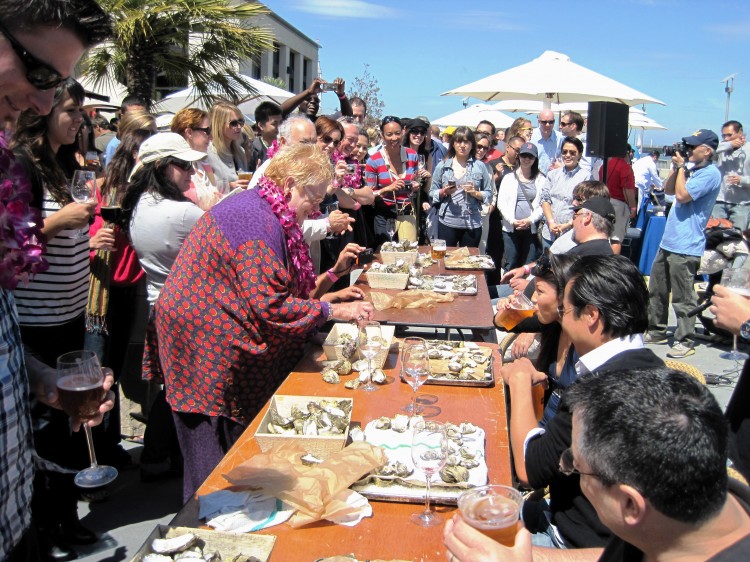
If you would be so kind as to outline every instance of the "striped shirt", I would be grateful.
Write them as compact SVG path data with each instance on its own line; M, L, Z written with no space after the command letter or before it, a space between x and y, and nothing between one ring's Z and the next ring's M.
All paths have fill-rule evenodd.
M88 235L76 238L80 229L63 229L53 238L48 241L44 256L49 263L49 269L42 273L37 274L27 286L19 285L15 290L20 325L51 326L63 324L76 318L85 311L88 297L90 268L89 243ZM53 200L45 187L42 208L42 215L45 219L61 209L61 205Z
M384 147L367 158L365 170L365 178L367 186L372 188L376 195L379 190L392 184L397 178L392 172L388 165L387 157ZM417 153L409 148L401 147L401 159L405 164L403 174L399 174L405 181L407 185L406 189L396 192L396 198L400 203L409 200L412 191L409 188L409 182L411 182L417 169ZM395 202L393 197L394 193L390 192L384 195L383 202L388 206L393 206Z
M30 506L32 493L33 467L32 453L33 449L30 419L28 382L25 372L22 343L15 310L13 294L5 289L0 289L0 452L0 546L0 560L4 560L21 538L31 522Z

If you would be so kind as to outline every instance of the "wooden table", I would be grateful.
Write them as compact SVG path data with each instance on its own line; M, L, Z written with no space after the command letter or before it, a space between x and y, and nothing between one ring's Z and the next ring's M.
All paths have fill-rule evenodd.
M424 273L432 275L445 274L449 275L462 274L474 274L477 278L478 295L454 295L453 302L439 303L429 309L388 309L376 312L374 319L382 323L400 326L437 328L444 329L470 329L482 332L488 332L494 329L493 319L494 315L485 276L483 270L446 270L441 261L440 267L436 264L424 269ZM393 296L402 291L390 289L371 289L367 283L365 272L354 285L365 291L365 299L369 300L369 294L374 291ZM430 247L420 247L420 253L430 253ZM470 248L471 254L478 254L478 249Z
M375 514L351 528L323 521L296 530L284 523L259 532L278 536L270 561L286 562L299 560L310 561L329 556L352 553L361 560L378 558L433 561L446 559L442 538L442 526L427 529L413 524L409 519L410 514L420 509L418 504L370 501ZM485 448L490 483L510 484L511 478L507 423L503 384L488 388L478 388L425 385L419 390L421 396L431 395L438 399L431 407L435 419L457 423L468 421L482 427L486 432ZM276 394L350 397L354 399L352 419L364 426L370 421L384 415L393 417L411 400L412 389L399 380L400 367L394 345L384 367L389 382L372 393L346 389L343 384L331 385L322 382L319 363L324 357L321 348L316 348L302 360L278 390ZM253 436L267 408L267 404L197 492L201 495L228 488L229 484L222 475L260 451ZM198 527L201 523L197 518L197 500L191 500L177 515L171 524ZM437 505L437 510L449 519L455 508ZM494 345L495 372L501 363Z

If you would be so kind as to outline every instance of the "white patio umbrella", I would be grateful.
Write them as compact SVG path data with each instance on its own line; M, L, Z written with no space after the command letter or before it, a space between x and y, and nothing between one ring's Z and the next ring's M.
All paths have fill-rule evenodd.
M253 115L255 108L263 101L273 101L280 104L294 95L290 92L242 74L242 76L256 89L257 93L246 92L244 97L237 107L245 114ZM155 112L170 112L174 113L186 107L196 107L206 110L211 109L200 101L195 87L191 86L183 90L171 94L158 102L155 108ZM219 93L218 87L213 92Z
M529 114L539 114L543 108L543 102L539 100L504 100L490 105L493 108L502 111L517 112L521 112ZM588 110L588 102L567 102L565 103L552 103L549 108L555 113L570 111L575 111L586 117ZM646 114L644 110L638 107L630 107L629 111L631 115L638 114Z
M497 128L507 128L513 123L514 119L490 105L486 104L474 104L474 105L432 121L432 124L440 126L464 126L475 127L480 121L485 120L490 121Z
M454 89L441 95L469 96L488 101L510 99L541 100L546 108L553 102L613 101L633 105L649 103L665 104L661 101L605 76L572 62L568 56L554 51L545 51L541 56L529 62Z
M653 119L645 115L637 115L631 114L629 118L629 127L646 130L666 130L668 129L657 122Z

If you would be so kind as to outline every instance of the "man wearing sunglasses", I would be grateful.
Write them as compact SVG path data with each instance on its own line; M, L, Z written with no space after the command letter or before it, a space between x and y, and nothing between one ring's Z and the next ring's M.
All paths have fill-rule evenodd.
M533 130L532 135L531 142L537 145L539 152L539 169L546 175L556 158L562 138L554 129L555 123L554 113L549 109L543 109L538 116L538 122L539 126Z
M0 117L14 121L22 110L30 110L44 116L51 110L55 88L61 81L72 74L74 67L86 48L107 38L111 32L111 25L108 17L95 2L87 0L3 0L0 18ZM19 280L11 268L0 279L0 404L0 441L3 445L3 454L0 459L0 560L39 560L38 541L32 528L30 507L34 467L29 408L29 390L34 391L38 400L57 406L55 383L56 373L30 356L24 357L12 289ZM0 195L0 204L6 207L24 188L25 182L10 165L5 139L1 139L0 178L11 181L12 193ZM7 250L4 236L0 240L0 259L5 258ZM108 401L100 408L100 412L112 409L112 402ZM105 380L105 389L110 387L113 379L109 375ZM12 232L14 241L23 236Z

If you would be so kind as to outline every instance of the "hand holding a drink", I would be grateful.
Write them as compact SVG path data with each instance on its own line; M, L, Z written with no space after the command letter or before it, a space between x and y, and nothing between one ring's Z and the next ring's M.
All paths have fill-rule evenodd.
M498 303L497 313L494 320L496 325L507 331L511 330L523 320L532 317L535 311L535 305L521 292L517 292L507 299L502 305Z
M531 535L527 529L521 527L515 534L513 547L504 546L470 525L460 513L456 513L445 525L443 535L449 562L494 562L499 560L517 562L529 562L533 560L532 554Z

